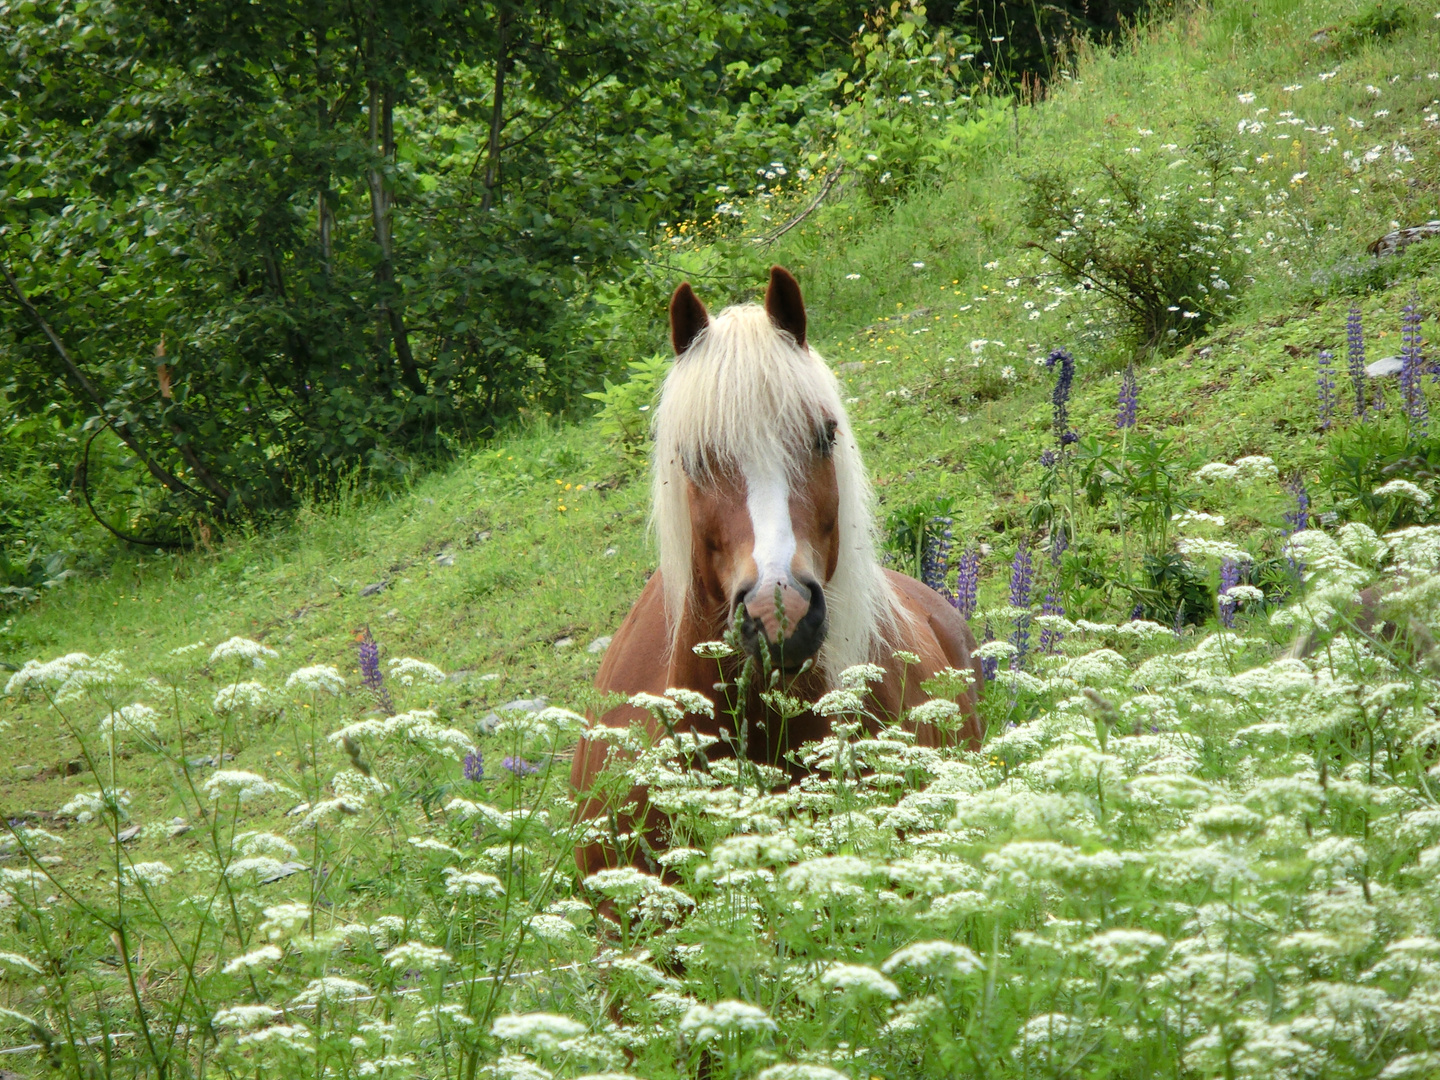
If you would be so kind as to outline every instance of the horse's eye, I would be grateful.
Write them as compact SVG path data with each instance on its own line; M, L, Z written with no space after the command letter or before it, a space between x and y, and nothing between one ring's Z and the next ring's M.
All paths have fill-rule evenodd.
M838 423L834 418L826 418L822 427L816 436L816 449L824 457L828 458L833 450Z

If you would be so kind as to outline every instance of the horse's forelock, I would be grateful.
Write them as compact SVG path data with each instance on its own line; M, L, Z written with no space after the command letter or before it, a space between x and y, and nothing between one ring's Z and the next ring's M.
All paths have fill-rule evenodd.
M659 538L661 568L672 635L678 634L692 579L690 522L687 477L701 484L724 465L765 464L797 477L829 419L837 424L833 454L839 488L841 542L836 571L826 586L829 631L817 663L831 678L846 666L869 661L894 629L895 600L876 558L871 491L835 378L818 355L775 326L767 312L756 304L728 308L712 319L667 376L656 417L653 520Z

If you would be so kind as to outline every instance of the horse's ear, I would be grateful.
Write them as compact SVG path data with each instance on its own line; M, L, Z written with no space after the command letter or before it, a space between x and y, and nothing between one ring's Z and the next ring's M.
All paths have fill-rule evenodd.
M765 309L774 323L781 329L790 333L798 346L804 348L806 341L806 314L799 284L793 276L783 267L777 265L772 267L770 280L765 299Z
M670 305L670 319L672 343L677 356L683 355L703 329L709 325L709 317L705 307L692 290L690 283L681 283L674 293Z

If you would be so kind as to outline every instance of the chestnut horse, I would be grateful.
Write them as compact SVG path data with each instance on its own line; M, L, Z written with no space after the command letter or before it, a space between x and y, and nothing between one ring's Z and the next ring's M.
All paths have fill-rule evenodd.
M982 733L976 710L980 672L967 622L944 597L910 577L883 568L876 560L871 492L834 375L807 342L806 317L799 285L785 269L773 267L764 305L730 306L712 320L687 282L675 290L669 311L676 362L665 380L654 428L653 523L658 533L660 564L610 644L594 684L602 691L658 694L677 687L716 697L717 662L694 655L693 645L721 639L735 620L745 649L757 659L768 649L772 666L792 677L786 692L809 703L836 686L840 671L867 662L884 667L885 679L872 685L865 705L873 716L897 719L927 698L919 683L945 668L974 671L974 682L958 700L964 722L957 737L978 748ZM781 724L753 689L744 705L750 733L747 755L777 765L787 751L829 734L830 720L808 711ZM665 846L665 820L638 787L625 798L651 842L628 854L596 842L576 850L577 863L586 874L627 861L658 874L644 849ZM606 742L582 740L573 759L572 784L585 797L612 750ZM601 722L614 728L640 722L656 737L664 733L648 712L627 704L608 711ZM688 713L677 728L716 736L727 722L718 701L715 719ZM618 809L618 805L590 796L578 811L587 820ZM914 729L920 745L939 745L941 732L924 724ZM724 679L733 688L742 657L724 661ZM899 649L920 657L909 669L893 655ZM631 832L636 822L627 815L619 831Z

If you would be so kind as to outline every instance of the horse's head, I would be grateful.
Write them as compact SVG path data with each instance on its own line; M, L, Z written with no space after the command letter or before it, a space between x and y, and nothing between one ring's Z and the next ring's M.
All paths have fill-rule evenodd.
M774 267L763 308L731 308L713 323L687 283L675 291L670 308L672 340L680 360L662 403L661 423L690 423L686 437L659 441L662 454L672 449L684 471L669 474L685 485L689 515L690 591L704 610L738 617L744 644L756 657L767 646L775 664L791 671L817 655L829 631L825 591L840 561L842 493L835 452L842 415L830 373L806 345L806 317L799 285L785 269ZM656 482L669 483L662 467Z

